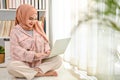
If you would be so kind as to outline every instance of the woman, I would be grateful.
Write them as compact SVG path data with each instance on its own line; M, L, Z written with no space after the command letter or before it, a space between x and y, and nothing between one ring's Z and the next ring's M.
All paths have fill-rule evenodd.
M19 6L16 12L15 26L12 30L10 34L10 40L11 46L10 46L12 61L8 64L7 68L9 73L14 76L17 77L23 78L24 77L30 80L35 77L46 76L57 76L57 72L54 70L59 68L62 62L60 57L59 56L50 58L48 58L50 54L50 48L48 43L48 39L47 39L42 27L38 24L37 17L37 10L33 7L32 6L27 4L24 4Z

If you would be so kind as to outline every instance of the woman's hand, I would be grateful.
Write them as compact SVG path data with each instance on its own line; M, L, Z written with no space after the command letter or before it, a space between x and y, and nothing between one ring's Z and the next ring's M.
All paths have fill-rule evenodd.
M50 55L51 51L49 50L45 53L48 55Z
M42 58L48 55L44 53L36 53L35 56L35 58Z
M34 56L35 59L48 57L50 54L50 50L49 50L45 53L36 53Z

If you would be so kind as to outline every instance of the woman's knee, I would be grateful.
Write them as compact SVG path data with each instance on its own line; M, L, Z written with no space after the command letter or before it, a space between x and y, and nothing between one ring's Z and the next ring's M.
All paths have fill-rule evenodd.
M62 64L62 58L59 56L57 56L58 61L57 59L57 61Z
M9 71L14 70L13 62L10 62L7 66L7 70Z
M56 61L58 68L61 66L63 61L61 57L60 56L56 56Z
M20 63L20 61L13 61L11 62L7 65L7 69L10 73L11 72L16 69L16 67L19 65L16 65Z
M7 66L7 69L8 73L12 75L12 76L19 77L23 77L23 75L21 75L21 74L17 72L19 67L20 64L21 66L21 62L19 61L12 61L14 62L10 62ZM19 65L18 66L18 64L19 64Z

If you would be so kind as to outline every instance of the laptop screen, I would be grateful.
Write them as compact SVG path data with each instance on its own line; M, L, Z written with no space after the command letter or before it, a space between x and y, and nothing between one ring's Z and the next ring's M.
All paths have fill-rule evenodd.
M65 51L69 43L71 38L63 38L65 39L60 39L56 40L51 51L50 57L55 56L61 54L63 54Z

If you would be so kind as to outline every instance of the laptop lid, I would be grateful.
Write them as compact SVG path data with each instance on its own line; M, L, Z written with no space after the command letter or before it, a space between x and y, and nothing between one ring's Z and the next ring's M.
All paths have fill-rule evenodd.
M59 55L64 53L69 43L71 38L63 38L65 39L60 39L56 40L51 51L51 53L49 57L51 57Z

